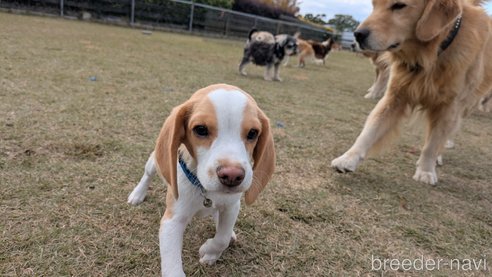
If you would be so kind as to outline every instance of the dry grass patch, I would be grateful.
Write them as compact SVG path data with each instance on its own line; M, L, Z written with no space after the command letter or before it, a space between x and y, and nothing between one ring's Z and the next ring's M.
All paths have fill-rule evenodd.
M324 67L309 64L304 70L290 66L281 70L282 83L262 81L263 68L249 67L249 77L241 77L237 71L243 44L239 42L156 32L149 36L138 30L49 18L23 16L1 13L0 18L0 193L0 275L8 276L155 276L159 274L158 227L164 208L165 187L156 179L146 202L137 207L128 206L125 199L143 173L143 167L163 121L173 107L189 97L192 92L209 84L221 82L237 85L252 94L273 122L278 156L278 169L271 183L254 207L243 207L236 228L240 240L226 251L216 266L205 267L198 264L198 247L213 234L214 228L209 220L196 219L186 231L183 256L186 273L191 276L279 276L381 275L371 271L371 255L387 258L417 258L423 255L430 258L459 259L487 257L492 267L492 143L492 115L476 112L464 122L463 130L456 138L456 148L445 153L445 166L439 169L440 183L435 188L412 181L421 135L407 130L389 151L365 162L356 173L341 176L330 169L329 162L348 148L358 134L368 113L375 104L362 98L373 79L372 67L367 60L344 52L332 53ZM442 270L422 273L428 276L490 275L490 270L466 272ZM418 274L401 272L385 272L385 276Z

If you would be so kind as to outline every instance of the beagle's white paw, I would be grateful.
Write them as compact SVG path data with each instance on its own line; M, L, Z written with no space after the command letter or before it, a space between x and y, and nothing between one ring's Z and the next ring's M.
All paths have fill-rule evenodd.
M363 159L362 157L356 154L352 154L347 152L348 153L345 153L341 156L335 159L331 162L331 167L335 168L338 171L343 173L356 171L355 170L358 165Z
M414 180L420 182L426 183L427 184L434 185L436 184L438 180L437 175L435 172L425 171L420 170L422 169L417 168L415 175L413 177Z
M161 275L161 276L166 277L186 277L186 275L183 271L171 272L165 272L163 271Z
M220 257L223 251L227 248L229 243L221 243L214 239L209 239L199 248L200 263L206 265L212 265L216 263L216 262Z
M146 196L147 192L146 190L140 189L137 186L131 193L128 197L128 203L132 205L137 205L143 202Z

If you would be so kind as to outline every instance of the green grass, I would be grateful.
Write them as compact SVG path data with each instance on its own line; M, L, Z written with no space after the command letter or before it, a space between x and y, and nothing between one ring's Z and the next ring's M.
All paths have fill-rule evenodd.
M172 108L186 99L199 88L215 83L227 83L238 86L252 94L273 123L278 158L276 175L253 207L243 207L235 229L239 240L225 252L217 264L208 268L198 263L198 249L205 240L213 235L214 228L210 220L196 219L186 231L183 252L185 271L189 276L347 276L382 274L371 270L371 255L387 258L430 258L459 259L487 257L492 267L492 115L476 112L464 121L462 131L456 138L456 148L446 152L444 166L439 169L440 184L434 187L414 182L412 178L422 135L412 129L403 132L400 139L386 152L364 162L356 173L344 175L337 174L329 166L330 161L349 147L359 133L365 118L375 103L362 98L373 79L373 68L366 59L344 52L332 53L325 67L308 64L304 70L291 65L281 70L282 83L263 81L263 68L248 67L249 77L241 77L236 69L242 54L242 42L158 32L145 36L138 30L65 20L0 13L0 215L0 276L158 276L160 269L157 233L165 205L165 187L156 177L146 202L136 208L126 204L126 198L140 178L146 161L162 123ZM484 277L492 272L463 272L442 270L422 273L429 276L461 276L466 273ZM405 275L410 273L388 271L384 276ZM275 128L277 122L284 122L285 128Z

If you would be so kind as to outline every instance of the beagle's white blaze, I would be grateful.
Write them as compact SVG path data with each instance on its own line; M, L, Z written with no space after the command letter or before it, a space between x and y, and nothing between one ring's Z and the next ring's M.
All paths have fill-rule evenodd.
M220 89L210 93L208 96L215 107L218 124L218 138L240 138L241 130L241 125L243 118L244 109L247 103L247 97L239 91L231 91ZM224 132L228 134L225 136Z
M244 118L244 111L247 105L248 98L242 92L235 90L229 90L219 89L209 93L208 97L215 108L215 112L217 119L217 137L209 149L198 149L197 154L198 163L207 165L197 169L198 178L203 181L204 188L209 191L216 191L220 190L222 186L216 176L210 176L207 172L215 172L221 160L227 160L231 162L241 164L245 172L245 177L241 185L237 187L238 190L243 191L247 190L251 184L253 174L247 150L241 137L242 130L241 129Z

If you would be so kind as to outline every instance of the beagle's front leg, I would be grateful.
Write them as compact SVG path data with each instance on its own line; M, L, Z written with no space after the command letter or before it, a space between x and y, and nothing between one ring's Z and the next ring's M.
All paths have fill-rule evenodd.
M200 263L209 265L213 265L220 257L222 253L229 245L231 238L236 238L233 230L240 208L240 201L231 206L226 207L219 211L218 221L216 227L216 233L213 239L209 239L200 247L199 251L200 259Z
M182 265L182 255L181 257L184 232L191 218L175 215L169 218L165 214L161 221L159 233L159 239L161 262L161 271L163 277L168 276L172 277L179 276L185 276Z

